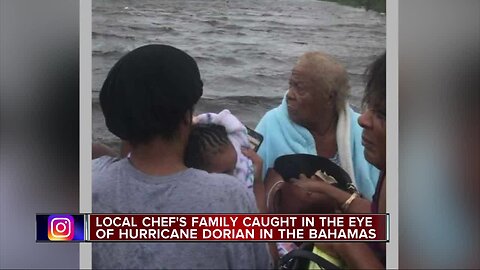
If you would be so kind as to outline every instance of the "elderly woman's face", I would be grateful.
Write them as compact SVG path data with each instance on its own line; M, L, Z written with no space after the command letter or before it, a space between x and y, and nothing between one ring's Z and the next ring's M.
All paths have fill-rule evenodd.
M308 126L316 121L323 115L325 110L331 109L331 104L328 97L327 91L321 89L319 85L315 83L314 77L309 70L302 66L297 64L292 71L292 72L289 82L289 89L287 95L288 114L291 120L299 125Z

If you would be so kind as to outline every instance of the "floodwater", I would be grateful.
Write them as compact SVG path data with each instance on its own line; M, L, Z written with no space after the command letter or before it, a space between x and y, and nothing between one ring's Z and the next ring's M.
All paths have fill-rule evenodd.
M335 3L313 0L267 0L263 1L245 0L200 0L134 1L102 1L94 0L92 4L93 92L93 141L106 143L111 146L118 146L118 139L106 129L98 102L98 93L109 70L120 57L132 49L147 44L158 43L171 45L182 49L196 59L204 82L204 95L195 112L218 112L223 109L228 109L253 129L265 112L278 105L287 89L290 72L299 56L307 51L320 50L331 54L345 66L349 74L351 89L350 101L354 108L359 107L364 85L362 75L370 62L385 50L385 15L362 9L339 5Z

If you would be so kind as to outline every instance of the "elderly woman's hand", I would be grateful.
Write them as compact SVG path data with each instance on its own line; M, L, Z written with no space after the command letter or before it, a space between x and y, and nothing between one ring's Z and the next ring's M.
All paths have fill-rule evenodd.
M311 192L325 193L328 194L328 186L331 186L330 185L326 183L315 175L309 178L303 174L300 174L299 179L293 178L289 181L299 187Z
M197 115L192 115L192 123L193 125L198 124L199 120Z
M348 209L343 209L343 206L348 199L353 195L332 185L325 182L315 175L309 178L304 175L300 175L299 179L291 179L291 182L295 185L300 187L310 192L328 196L331 199L336 202L336 208L341 209L345 213L369 213L371 209L370 201L363 198L358 197L354 198L354 200L350 202Z

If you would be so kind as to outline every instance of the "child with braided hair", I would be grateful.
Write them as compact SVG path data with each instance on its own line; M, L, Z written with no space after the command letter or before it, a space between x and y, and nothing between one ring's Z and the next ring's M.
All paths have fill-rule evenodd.
M215 124L196 124L192 128L186 150L185 157L185 166L204 170L210 173L221 173L233 175L237 162L237 154L233 145L229 139L227 132L224 126Z
M222 173L232 175L244 183L246 188L251 191L260 212L266 212L264 189L262 177L262 171L263 161L250 146L247 134L247 129L229 110L224 110L217 114L213 113L207 113L196 116L193 121L194 122L184 156L185 164L188 167L204 170L210 173Z
M262 176L263 161L251 147L248 139L246 127L234 116L228 110L224 110L218 114L212 113L201 114L193 118L193 124L190 133L184 156L184 162L187 167L203 170L212 173L221 173L234 176L245 185L255 201L260 212L266 212L265 194ZM128 156L132 147L126 142L122 142L122 156Z

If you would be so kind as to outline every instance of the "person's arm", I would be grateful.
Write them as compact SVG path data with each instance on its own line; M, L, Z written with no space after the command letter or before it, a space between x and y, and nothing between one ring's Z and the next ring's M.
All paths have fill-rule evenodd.
M255 126L255 131L263 136L263 142L262 142L257 150L257 154L261 157L263 161L262 174L262 179L266 181L266 177L269 167L272 167L273 165L270 160L272 159L269 155L269 141L271 140L268 131L267 132L268 129L267 124L268 126L267 114L265 114L260 120L256 127ZM272 154L271 152L270 155Z
M105 156L116 157L117 155L114 150L103 144L99 143L93 143L92 146L92 160L100 157Z
M265 191L264 182L263 184L262 174L263 162L261 158L254 150L247 148L242 148L242 152L245 156L251 160L254 166L255 171L253 187L253 190L258 208L260 213L267 213L266 204Z
M263 162L260 156L252 149L245 148L241 150L245 156L252 160L255 168L255 173L253 186L253 190L258 208L260 213L267 213L268 211L266 205L265 189L265 185L262 178L262 174ZM279 259L278 249L277 251L276 243L268 243L268 248L271 256L274 270L277 266L276 264Z
M321 193L327 195L335 201L338 207L342 212L347 213L371 213L371 202L363 198L359 197L353 198L351 194L333 186L321 180L317 180L316 176L309 178L302 174L299 179L293 181L294 184L312 192L316 192ZM342 208L349 199L352 199L346 208L342 210Z

